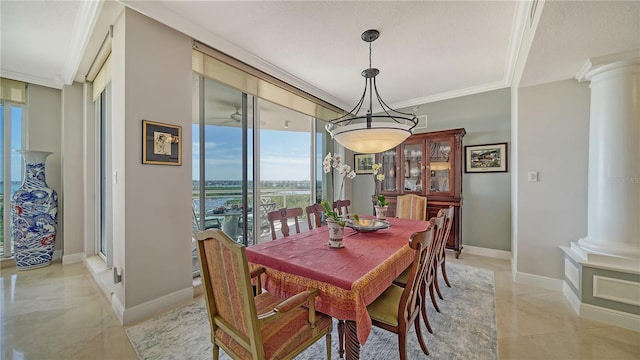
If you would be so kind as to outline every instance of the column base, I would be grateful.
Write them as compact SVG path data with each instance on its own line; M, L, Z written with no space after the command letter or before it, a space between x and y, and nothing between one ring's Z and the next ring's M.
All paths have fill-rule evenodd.
M596 267L608 268L617 271L623 271L633 273L640 274L640 258L631 256L613 255L612 254L593 250L587 246L592 243L585 239L581 239L577 242L571 242L570 249L575 255L577 262L585 263L591 266Z
M633 244L607 243L603 245L602 243L591 240L588 237L578 240L577 245L587 252L615 257L630 258L634 258L640 262L640 244Z
M564 256L565 274L563 288L563 293L578 315L594 320L634 330L640 332L640 261L636 259L620 257L586 251L577 242L572 242L570 247L561 246Z

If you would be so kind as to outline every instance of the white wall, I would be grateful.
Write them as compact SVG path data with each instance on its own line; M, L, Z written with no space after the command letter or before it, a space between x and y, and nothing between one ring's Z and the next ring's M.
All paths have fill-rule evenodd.
M587 234L587 182L589 111L590 95L588 84L570 80L551 83L522 88L518 92L518 136L519 142L517 184L518 201L517 260L517 272L559 279L564 277L563 257L559 245L566 246ZM527 182L528 171L538 171L539 182Z
M115 288L115 301L125 308L124 324L147 315L136 311L136 306L164 298L164 308L192 296L191 228L191 39L128 8L115 24L112 53L113 63L112 89L113 139L113 161L118 180L114 187L114 265L123 272L123 282ZM182 126L182 166L142 165L142 119Z
M54 153L47 157L45 168L47 185L57 192L59 205L58 214L58 225L54 250L57 252L63 248L64 240L64 233L61 225L64 221L62 211L60 211L60 205L64 200L64 195L62 189L61 142L61 91L56 89L29 84L27 92L27 125L26 129L28 129L25 149L33 150L46 151Z

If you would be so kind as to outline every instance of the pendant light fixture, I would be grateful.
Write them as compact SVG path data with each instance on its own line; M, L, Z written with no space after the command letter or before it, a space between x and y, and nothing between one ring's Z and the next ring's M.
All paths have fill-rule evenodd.
M365 78L365 86L363 94L356 106L346 114L329 122L325 127L335 141L346 148L359 153L377 153L385 151L398 145L408 138L419 121L415 114L406 113L391 109L381 98L376 85L376 76L381 72L376 68L371 67L371 43L379 37L379 31L372 29L364 32L361 36L362 40L369 43L369 68L362 71L361 75ZM373 94L381 108L378 115L373 115ZM369 104L365 114L359 114L367 96Z

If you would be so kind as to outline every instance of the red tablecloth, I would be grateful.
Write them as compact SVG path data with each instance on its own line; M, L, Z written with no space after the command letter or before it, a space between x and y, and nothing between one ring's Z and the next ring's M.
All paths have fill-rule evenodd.
M264 287L270 292L285 298L310 288L320 289L320 294L316 299L316 307L319 311L341 320L354 320L357 325L359 343L364 344L371 330L371 320L365 307L375 300L413 260L412 250L408 246L408 239L413 232L425 230L429 222L389 218L392 227L369 233L359 233L349 228L344 229L344 248L336 249L327 247L328 231L326 226L314 230L246 248L247 257L252 266L262 266L267 269L262 279Z

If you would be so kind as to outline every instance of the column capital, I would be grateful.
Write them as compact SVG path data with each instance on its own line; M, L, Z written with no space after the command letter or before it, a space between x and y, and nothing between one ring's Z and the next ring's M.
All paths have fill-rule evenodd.
M576 75L576 79L580 82L589 81L595 76L606 71L629 66L640 65L640 49L636 49L621 53L603 56L590 59L585 63Z

